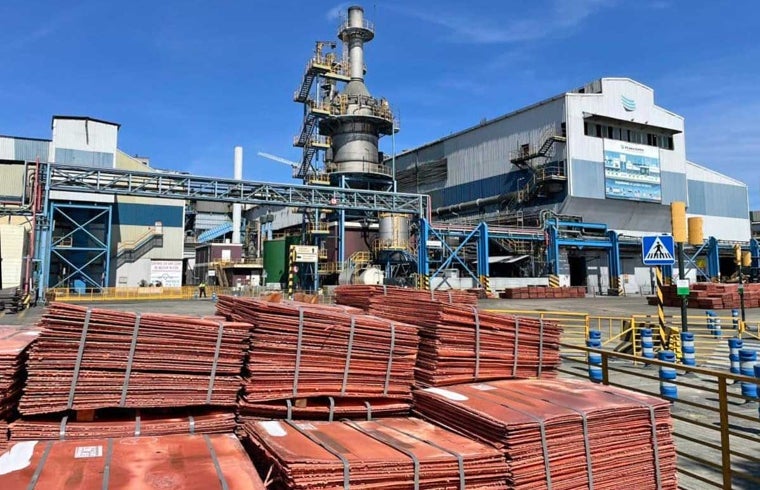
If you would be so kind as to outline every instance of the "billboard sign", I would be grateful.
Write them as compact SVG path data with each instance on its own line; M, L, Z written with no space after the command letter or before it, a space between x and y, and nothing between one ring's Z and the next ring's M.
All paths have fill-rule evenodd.
M659 148L645 145L616 140L604 139L604 156L605 194L607 198L653 202L662 202Z
M150 279L153 284L160 282L163 287L182 287L182 274L183 264L182 260L151 260L151 266Z

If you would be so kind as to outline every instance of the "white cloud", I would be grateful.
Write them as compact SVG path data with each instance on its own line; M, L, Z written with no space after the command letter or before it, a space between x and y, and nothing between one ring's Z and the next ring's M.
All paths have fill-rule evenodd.
M564 34L577 27L597 11L615 4L616 0L577 0L570 2L559 0L553 0L544 8L539 8L537 12L531 16L523 16L506 19L494 17L490 7L479 8L471 7L466 10L448 11L439 6L428 9L397 4L386 5L388 8L397 12L444 28L448 33L448 40L454 42L483 44L512 43L535 40Z
M351 4L351 2L341 2L328 10L325 16L328 21L335 21L340 19L344 16L347 9Z

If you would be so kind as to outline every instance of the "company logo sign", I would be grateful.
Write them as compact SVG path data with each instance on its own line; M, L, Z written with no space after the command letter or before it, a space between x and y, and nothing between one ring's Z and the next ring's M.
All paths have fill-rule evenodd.
M621 95L621 101L623 106L625 110L631 112L635 110L636 108L636 104L635 100L626 97Z

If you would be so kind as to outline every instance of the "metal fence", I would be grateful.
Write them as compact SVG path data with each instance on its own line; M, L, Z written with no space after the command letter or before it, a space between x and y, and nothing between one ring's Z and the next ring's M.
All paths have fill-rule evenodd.
M674 383L678 388L678 398L672 405L673 432L677 447L679 487L686 489L718 488L731 489L760 489L760 424L757 401L741 395L740 382L757 383L758 379L723 371L677 365L679 376ZM658 366L673 367L672 363L647 359L645 364L643 358L603 349L597 350L566 343L562 347L563 366L560 370L563 376L588 378L588 363L582 359L590 353L600 354L602 361L602 383L659 397Z

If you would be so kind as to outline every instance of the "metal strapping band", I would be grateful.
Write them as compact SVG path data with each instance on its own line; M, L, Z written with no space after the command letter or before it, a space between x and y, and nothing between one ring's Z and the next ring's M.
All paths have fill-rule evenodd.
M415 454L405 447L401 447L384 437L376 433L373 433L365 429L350 421L344 421L344 423L367 436L391 448L408 456L412 460L414 469L414 490L419 490L420 486L420 464L419 460Z
M226 480L218 460L216 452L208 435L204 434L204 438L207 446L211 455L212 459L216 472L218 478L220 482L222 490L229 490L229 488Z
M329 408L328 421L332 422L334 418L335 402L334 398L330 396L331 397L328 397L329 404Z
M300 368L303 333L304 322L304 315L303 308L299 306L299 319L297 341L297 346L296 355L294 376L293 381L293 397L298 397L298 381Z
M453 304L453 299L451 290L448 291L449 300L449 304Z
M137 313L136 315L132 337L127 363L120 401L119 406L124 407L125 405L134 357L141 319L141 314Z
M649 413L652 439L654 464L655 473L656 487L658 490L662 488L661 483L661 477L659 453L658 441L656 423L654 408L652 405L640 400L619 393L607 391L610 394L636 403L648 409Z
M69 417L70 416L66 415L62 418L59 433L59 440L65 440L65 435L67 422Z
M391 334L389 354L386 373L383 395L387 396L388 392L392 366L394 350L395 346L395 323L391 322L390 324L391 328Z
M588 419L587 412L583 410L557 403L556 401L542 398L541 401L563 408L570 410L580 415L582 420L582 429L584 440L584 445L586 461L588 485L589 490L593 490L593 478L592 459L588 427Z
M369 401L365 401L364 403L366 408L367 408L367 420L370 421L372 420L372 409L371 405Z
M107 441L107 446L105 459L105 463L103 471L102 488L104 490L108 490L109 486L110 474L110 470L113 448L113 439L109 438Z
M136 411L135 422L135 429L134 436L138 438L141 434L141 420L140 411L138 410Z
M513 359L512 376L515 377L517 373L518 359L519 331L520 323L519 317L515 316L514 318L515 322L515 327L514 350Z
M195 434L195 420L193 416L192 415L188 415L189 425L189 433L191 434Z
M387 296L387 286L385 284L381 287L383 287L384 295Z
M511 410L526 416L536 421L539 425L539 429L541 438L541 442L546 478L547 490L552 490L552 485L550 464L548 447L544 420L528 412L526 412L506 404L484 396L480 396L476 394L470 393L468 396L497 404L509 410ZM444 426L444 428L450 429L449 428Z
M543 339L544 333L544 319L540 317L539 322L539 358L537 374L539 378L542 374L543 360L543 349L544 337Z
M464 460L462 455L452 450L443 447L431 441L423 439L405 431L403 431L395 427L389 426L379 421L376 421L377 424L400 433L405 435L413 439L424 443L451 455L457 458L460 484L459 486L460 490L465 490L466 486L466 481L464 469Z
M343 484L344 490L349 490L350 486L350 463L342 454L326 443L316 438L311 434L303 430L291 421L284 422L315 444L321 447L340 460L343 465Z
M78 349L78 351L68 399L67 409L71 409L73 405L82 359L86 341L87 334L91 317L92 310L89 307L86 312Z
M342 384L340 396L344 396L346 392L347 381L350 368L351 357L354 338L355 332L355 316L351 314L351 322L347 350L346 358L344 368Z
M434 301L435 299L435 289L431 289L430 292L430 297L431 301Z
M480 358L480 326L479 315L478 310L476 306L471 306L474 314L475 324L475 360L474 377L477 378L479 377Z
M214 355L210 377L206 400L206 404L210 404L212 399L212 394L214 386L216 374L220 352L221 345L224 332L224 325L220 322L218 325L218 331Z
M292 415L293 405L291 400L290 399L286 399L286 408L287 406L286 419L288 420L292 420Z
M27 485L27 490L33 490L36 485L52 447L53 441L48 441L46 445L45 449L42 455L28 486Z

